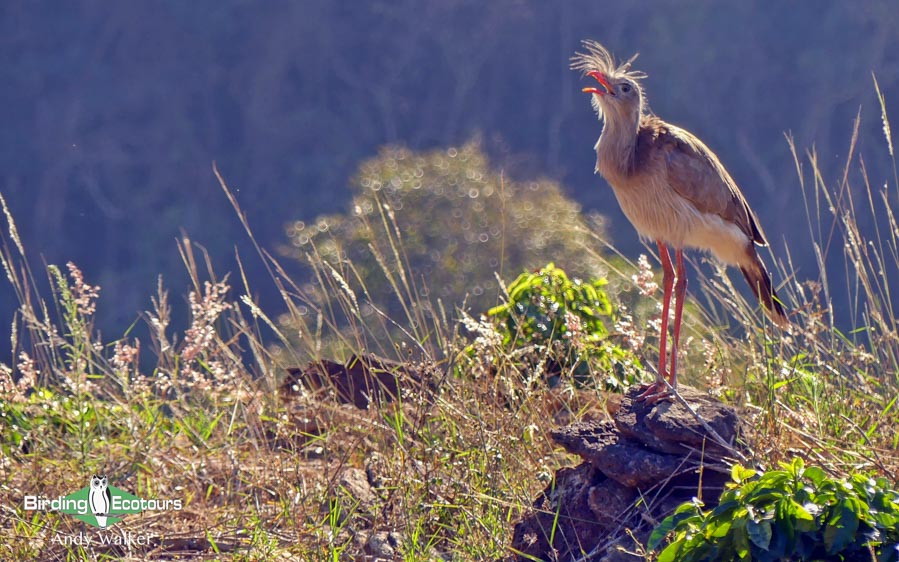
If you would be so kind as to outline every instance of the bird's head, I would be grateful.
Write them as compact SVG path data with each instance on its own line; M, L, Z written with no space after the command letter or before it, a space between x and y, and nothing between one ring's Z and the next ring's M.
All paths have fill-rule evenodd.
M642 72L630 70L631 63L636 59L636 55L627 61L619 64L615 60L611 53L596 41L583 41L586 52L577 52L572 59L571 68L582 72L584 76L594 79L598 85L583 88L583 92L591 94L592 103L600 118L620 124L637 124L644 109L644 95L640 81L647 76Z

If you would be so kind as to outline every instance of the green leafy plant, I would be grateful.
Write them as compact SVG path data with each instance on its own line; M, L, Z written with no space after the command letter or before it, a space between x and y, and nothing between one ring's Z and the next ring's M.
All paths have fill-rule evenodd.
M781 463L781 469L762 473L737 465L732 468L732 482L728 484L716 508L704 511L699 500L683 504L654 530L648 542L650 550L657 550L667 536L672 535L672 540L657 557L660 562L681 561L742 560L772 561L779 560L874 560L880 562L899 561L899 492L890 488L887 479L854 474L845 479L831 479L820 467L806 467L798 457L789 464Z
M617 345L611 340L609 326L615 323L615 312L612 302L604 289L608 282L602 278L589 281L569 278L565 271L550 263L536 272L524 272L508 286L509 301L489 310L487 315L498 320L504 344L516 348L536 345L556 366L550 372L571 372L577 382L586 380L591 370L605 374L603 381L607 388L618 389L635 381L641 364L632 353Z

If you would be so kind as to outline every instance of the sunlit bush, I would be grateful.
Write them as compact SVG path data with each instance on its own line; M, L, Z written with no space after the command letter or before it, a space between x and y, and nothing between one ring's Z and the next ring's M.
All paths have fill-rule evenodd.
M558 184L548 181L516 182L491 169L477 141L459 147L419 154L404 148L387 148L377 157L362 164L353 186L353 199L346 212L317 218L313 223L296 222L288 225L287 231L291 244L285 251L298 259L315 262L320 259L340 269L350 261L355 269L345 277L354 290L362 286L375 305L386 306L388 314L400 312L397 300L419 303L441 301L449 309L466 301L475 312L496 304L501 291L495 273L507 279L525 269L535 269L552 260L574 276L595 277L603 272L598 259L584 252L592 233L602 233L599 218L584 219L577 204L565 196Z

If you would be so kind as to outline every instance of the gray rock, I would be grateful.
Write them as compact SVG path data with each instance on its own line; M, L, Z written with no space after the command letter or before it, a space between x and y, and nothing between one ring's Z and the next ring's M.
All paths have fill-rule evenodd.
M718 446L713 436L709 434L701 422L678 401L666 401L653 405L634 400L640 391L636 388L632 388L627 393L615 420L616 424L622 435L640 442L657 451L682 455L688 448L702 449L705 441L705 452L719 457L727 453L727 449ZM677 390L708 426L712 428L726 443L733 444L738 426L738 418L734 409L718 401L714 398L696 389L681 385Z
M584 457L602 449L607 446L619 442L618 433L613 422L605 420L590 420L575 423L549 432L552 439L571 453Z
M532 513L521 520L515 527L510 547L524 555L511 557L510 560L523 560L533 557L544 559L569 560L579 556L584 545L595 544L611 530L594 515L588 503L590 489L606 479L587 462L576 467L559 469L556 474L555 483L544 490L534 502Z
M398 533L381 531L372 533L366 542L364 549L365 553L377 560L393 560L397 555L398 550L401 544L401 538Z
M587 502L591 510L599 522L607 528L612 529L625 521L625 516L637 496L637 491L630 487L621 484L614 480L610 479L599 483L589 489Z
M379 490L385 487L390 483L388 481L389 467L386 457L377 452L373 452L365 462L365 472L369 483L375 490Z
M336 495L342 506L342 512L348 516L359 515L374 515L380 502L379 498L369 483L366 473L361 469L349 467L343 470L338 477L336 485Z
M642 559L630 552L638 552L654 526L678 506L698 494L709 506L713 505L730 473L721 459L729 455L730 448L716 445L702 423L708 424L727 444L734 443L739 421L734 410L697 390L681 386L679 392L695 411L696 416L679 402L661 402L653 405L635 401L640 390L632 388L623 399L613 422L600 420L579 422L551 432L552 439L568 451L581 457L584 462L575 468L563 468L556 472L555 482L538 497L531 512L515 525L512 547L523 555L510 556L508 560L540 559L565 561L582 559L589 552L589 559L607 562L628 562Z
M619 438L612 423L604 421L592 421L576 423L551 433L552 438L570 452L580 456L607 476L624 486L632 488L645 488L656 485L676 472L681 461L677 456L656 452L637 442Z

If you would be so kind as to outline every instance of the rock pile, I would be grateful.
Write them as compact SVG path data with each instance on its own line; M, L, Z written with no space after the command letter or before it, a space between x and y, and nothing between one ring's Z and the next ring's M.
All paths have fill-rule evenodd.
M371 355L351 355L344 364L324 359L308 363L304 368L287 368L287 375L280 386L281 395L288 401L299 393L301 385L308 390L321 393L334 392L337 400L341 403L350 403L361 409L366 409L372 404L377 405L395 400L403 389L418 389L423 383L424 378L421 370L410 365Z
M677 401L649 405L635 401L639 389L630 389L613 420L579 422L551 433L552 438L565 449L584 460L579 466L558 470L552 483L535 500L532 510L515 527L511 548L520 553L510 557L509 561L536 559L566 561L594 560L607 562L644 559L636 554L654 527L680 504L698 496L708 505L714 505L729 476L729 465L741 454L734 446L739 420L734 410L697 390L681 386L679 392L690 408Z

